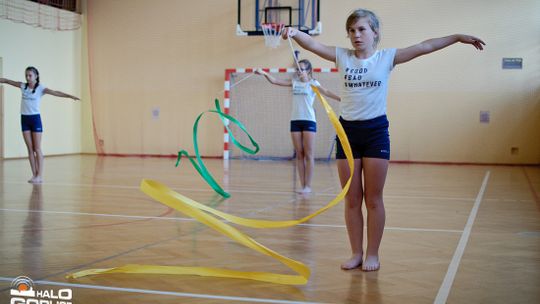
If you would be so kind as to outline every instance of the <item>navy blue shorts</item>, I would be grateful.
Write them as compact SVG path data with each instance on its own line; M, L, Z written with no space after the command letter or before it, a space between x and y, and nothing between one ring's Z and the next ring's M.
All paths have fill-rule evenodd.
M384 115L369 120L357 121L346 121L340 117L340 121L347 135L353 153L354 159L371 158L390 159L390 142L388 129L389 125L386 115ZM336 135L337 144L336 155L336 159L346 159L342 146Z
M36 132L43 132L41 119L40 114L36 114L34 115L21 115L21 127L23 132L27 131Z
M290 123L290 132L315 132L317 131L316 122L307 120L292 120Z

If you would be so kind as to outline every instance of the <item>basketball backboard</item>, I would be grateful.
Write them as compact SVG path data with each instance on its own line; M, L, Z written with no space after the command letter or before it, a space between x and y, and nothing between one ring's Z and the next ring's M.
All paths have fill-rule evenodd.
M238 11L236 33L239 36L263 36L263 31L261 25L263 23L281 23L287 26L291 26L311 35L317 35L321 33L322 27L320 20L320 0L238 0Z

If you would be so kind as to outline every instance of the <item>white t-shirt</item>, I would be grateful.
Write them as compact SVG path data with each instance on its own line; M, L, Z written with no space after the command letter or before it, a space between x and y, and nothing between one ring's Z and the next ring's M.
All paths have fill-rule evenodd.
M293 79L292 82L292 90L293 94L292 107L291 120L303 120L316 121L315 112L313 106L314 99L316 94L312 89L311 86L312 85L319 87L320 83L316 80L313 79L308 82L304 82Z
M22 83L20 88L22 93L21 106L21 115L31 115L40 114L40 106L41 98L44 94L45 86L41 84L35 89L35 93L31 93L34 91L29 87L25 89L26 83Z
M388 88L388 82L390 73L393 68L393 63L396 52L396 49L386 49L378 50L370 57L366 59L360 59L354 56L354 50L341 48L336 47L336 65L342 80L341 95L341 117L346 120L366 120L381 116L386 114L386 104Z

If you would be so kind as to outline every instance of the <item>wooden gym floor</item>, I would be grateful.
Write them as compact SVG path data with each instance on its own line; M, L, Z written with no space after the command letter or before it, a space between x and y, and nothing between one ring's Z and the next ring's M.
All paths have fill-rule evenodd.
M204 160L219 182L231 191L232 198L224 201L205 184L187 161L176 169L172 158L99 157L88 155L46 157L45 183L35 186L25 182L30 176L27 159L0 161L0 303L9 303L11 282L16 277L24 275L34 280L36 289L73 289L73 303L419 303L540 303L540 167L391 164L385 189L387 224L381 248L381 268L379 272L341 271L338 266L350 253L344 221L342 203L305 224L285 229L262 230L238 227L244 232L271 249L309 265L313 273L306 286L289 286L237 279L224 279L193 276L115 274L66 279L66 275L83 269L115 267L130 263L144 264L221 267L249 271L291 272L278 262L237 244L212 230L151 199L137 188L142 178L154 179L193 199L223 211L244 217L279 220L301 218L325 205L340 191L335 163L317 162L313 186L316 193L309 196L295 195L295 168L293 162L230 161L227 169L221 159Z

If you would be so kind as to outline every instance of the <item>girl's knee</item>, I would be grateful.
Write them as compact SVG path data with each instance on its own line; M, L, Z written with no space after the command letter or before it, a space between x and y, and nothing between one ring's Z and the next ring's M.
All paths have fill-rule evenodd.
M382 197L378 197L380 198L366 198L366 207L367 209L371 209L384 208L383 200Z
M357 193L351 193L349 192L346 196L345 198L347 203L346 206L348 208L352 209L356 208L360 208L362 203L362 195Z
M305 151L304 153L304 157L305 159L310 161L314 161L314 153L311 151Z

